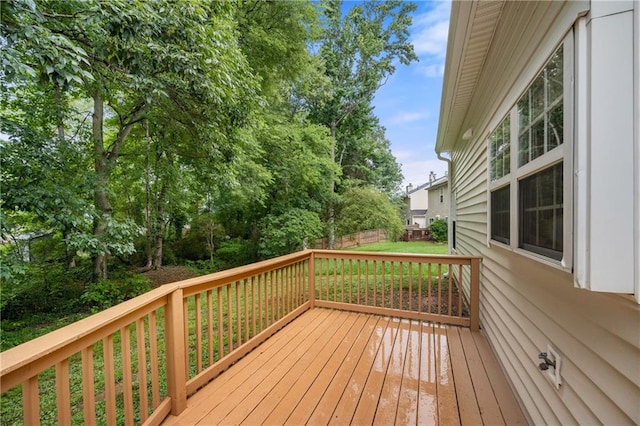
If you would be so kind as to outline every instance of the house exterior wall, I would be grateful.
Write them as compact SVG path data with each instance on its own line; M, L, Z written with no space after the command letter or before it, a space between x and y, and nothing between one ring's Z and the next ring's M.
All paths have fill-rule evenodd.
M420 228L427 228L427 220L425 214L417 214L414 211L421 211L423 212L428 209L428 202L429 202L427 189L421 186L408 194L409 201L409 205L407 221L407 225L413 225L417 224Z
M509 111L562 40L573 33L576 24L581 18L584 26L601 24L593 19L609 16L626 21L610 28L631 30L616 35L620 41L633 40L634 85L625 87L633 101L623 98L625 104L613 106L622 114L633 114L631 136L625 133L624 145L610 145L629 157L620 162L622 175L630 174L630 182L625 181L620 190L627 196L631 195L635 218L624 217L631 238L631 251L619 254L638 266L638 112L638 66L640 22L637 2L506 2L469 107L461 129L473 128L474 137L466 141L459 140L450 151L451 165L449 176L454 201L455 250L458 254L482 256L480 307L481 326L498 357L531 424L640 424L640 308L634 296L585 290L576 286L576 264L554 264L493 241L489 237L489 190L487 138L503 116ZM568 99L565 110L570 152L565 161L572 161L572 154L581 144L579 131L573 134L573 126L579 122L580 102L589 111L577 88L575 98ZM547 350L549 344L562 358L560 373L562 384L557 388L539 368L538 354ZM584 237L579 228L579 201L574 212L572 198L565 200L565 214L571 215L574 241ZM620 251L614 239L597 250L609 251L608 258ZM580 66L580 55L576 53L572 81L585 71ZM597 94L601 83L590 75L589 83ZM576 248L576 255L571 261L578 263L581 246ZM605 203L606 193L598 192L598 199ZM608 193L615 192L614 185L608 185ZM621 124L628 133L629 121ZM608 221L603 220L598 226L607 227ZM598 206L588 206L601 214ZM597 66L597 72L604 72L603 66Z
M415 210L428 209L428 191L424 188L416 191L410 194L410 209Z
M449 212L450 200L447 182L429 188L428 194L429 204L430 207L427 213L429 223L439 218L444 220L449 217ZM442 192L442 198L441 195L441 190Z

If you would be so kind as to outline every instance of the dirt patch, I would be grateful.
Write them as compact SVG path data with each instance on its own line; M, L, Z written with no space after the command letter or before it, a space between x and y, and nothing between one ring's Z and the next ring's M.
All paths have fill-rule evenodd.
M193 270L189 268L181 266L167 266L154 270L148 270L142 274L149 279L155 287L165 284L192 278L199 276L199 274Z

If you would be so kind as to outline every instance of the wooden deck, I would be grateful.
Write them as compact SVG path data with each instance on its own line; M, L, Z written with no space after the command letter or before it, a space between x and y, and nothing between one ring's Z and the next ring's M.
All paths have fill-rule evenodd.
M190 398L186 409L179 417L169 416L163 425L265 424L269 425L290 424L380 424L505 425L527 424L525 419L488 344L482 335L464 328L364 314L315 308L305 313L246 356Z

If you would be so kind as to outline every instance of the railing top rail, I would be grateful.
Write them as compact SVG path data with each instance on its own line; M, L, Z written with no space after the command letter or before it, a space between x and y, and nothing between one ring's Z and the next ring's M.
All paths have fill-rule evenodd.
M317 249L313 251L316 258L330 258L345 259L368 260L406 261L415 262L425 262L449 264L461 264L466 265L470 264L471 260L476 259L480 260L483 258L479 256L449 255L425 254L399 253L379 252L351 251L327 250Z
M142 316L167 303L167 296L179 288L174 284L167 284L105 310L7 350L0 353L0 377L2 377L2 390L12 387L5 381L6 375L49 355L65 349L65 353L70 351L79 350L112 333L119 328L122 321L126 322L129 318ZM43 369L53 365L54 360ZM33 371L35 375L39 371Z
M210 274L173 283L184 290L184 297L201 292L206 289L212 289L233 282L296 263L309 258L313 250L303 250L291 254L279 257Z

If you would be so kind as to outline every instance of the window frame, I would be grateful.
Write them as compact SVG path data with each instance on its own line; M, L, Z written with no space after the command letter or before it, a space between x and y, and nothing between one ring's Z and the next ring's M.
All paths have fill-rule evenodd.
M545 58L522 92L518 94L510 108L494 119L495 124L491 127L485 139L486 144L487 169L486 174L487 184L487 246L500 247L533 259L570 272L573 266L573 155L574 89L572 83L574 69L573 50L573 33L570 32L556 45ZM563 85L562 89L563 127L563 143L520 166L519 138L520 134L520 118L518 114L518 104L550 62L552 57L562 47L563 61ZM555 166L562 162L563 213L562 222L563 231L562 240L563 251L560 259L553 258L543 249L533 250L529 247L523 247L522 241L520 209L520 185L522 181ZM506 119L510 119L510 172L492 181L491 165L492 155L491 150L493 133L503 124ZM501 241L492 237L492 193L509 185L510 203L509 207L510 225L510 237L508 241ZM545 115L557 107L557 102L543 111ZM545 124L545 150L546 145L547 124Z

